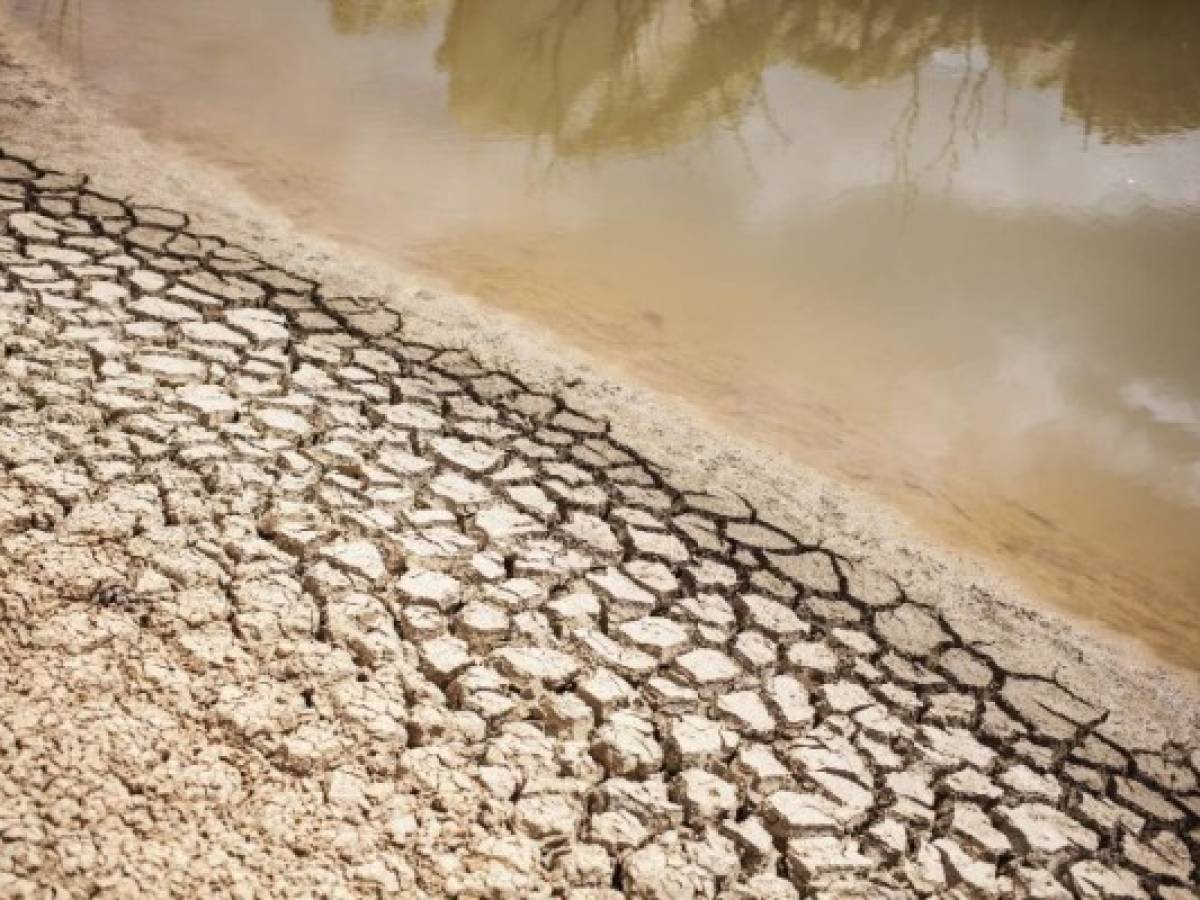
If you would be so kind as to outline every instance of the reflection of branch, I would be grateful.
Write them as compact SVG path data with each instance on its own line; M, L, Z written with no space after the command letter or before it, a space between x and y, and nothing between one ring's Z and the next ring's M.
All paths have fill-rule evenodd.
M742 152L743 159L752 181L756 184L763 184L762 179L756 166L750 149L744 138L739 122L734 124L731 130L733 135L734 142Z
M967 121L973 148L977 151L981 148L980 131L983 123L985 111L985 89L993 70L993 62L989 53L986 64L972 88L970 103L968 107Z
M990 56L985 66L978 74L973 67L973 51L976 45L973 40L965 48L966 71L956 88L949 115L949 128L945 139L934 157L924 168L923 172L933 172L942 162L946 161L946 176L945 189L948 193L960 166L959 136L962 129L966 129L971 138L973 147L978 151L980 144L979 131L984 115L983 94L992 69ZM966 109L962 111L965 97Z
M920 62L919 57L913 63L911 71L911 92L892 131L888 143L893 148L894 160L894 181L900 189L902 211L909 212L918 192L911 166L911 158L913 139L920 112Z
M929 172L937 168L943 160L949 159L949 166L952 170L957 167L958 161L957 135L959 126L959 117L963 99L968 91L973 72L969 46L964 55L966 63L966 72L956 87L949 112L947 135L923 171Z
M903 211L910 211L920 191L921 182L940 168L945 172L944 191L949 192L960 169L962 159L960 138L965 132L976 152L980 149L982 127L986 117L986 91L994 69L994 59L986 47L976 41L977 28L973 26L961 50L965 65L965 71L955 88L949 111L947 133L928 161L919 168L914 168L912 154L921 109L920 90L920 74L922 67L928 64L933 47L927 43L913 55L910 96L902 109L889 141L894 153L894 180L899 189ZM986 54L983 68L976 70L974 61L976 51ZM1004 78L1002 115L1007 119L1007 77Z
M758 94L755 101L764 121L780 140L781 144L786 147L792 146L793 141L792 136L785 130L779 122L769 102L769 96L764 87Z

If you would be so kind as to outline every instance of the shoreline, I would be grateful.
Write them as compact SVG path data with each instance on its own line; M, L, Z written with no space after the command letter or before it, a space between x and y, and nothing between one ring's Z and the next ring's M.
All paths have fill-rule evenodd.
M468 350L490 365L510 369L532 383L557 392L595 413L624 412L612 418L614 429L687 479L711 480L739 491L789 527L814 535L852 556L860 553L881 568L906 567L915 589L952 608L955 602L937 594L971 595L1006 611L1035 632L1021 637L1039 639L1048 646L1104 660L1109 668L1149 679L1174 674L1196 700L1194 733L1200 736L1200 670L1188 671L1153 656L1145 647L1091 621L1065 614L1030 596L1015 582L968 555L932 543L917 527L877 500L785 457L781 452L718 433L699 409L611 375L600 361L568 345L541 328L449 290L433 290L429 280L366 261L332 241L295 230L288 220L249 197L231 176L148 143L140 135L113 120L77 83L53 64L27 35L6 34L3 38L33 74L18 90L33 84L45 90L54 110L36 109L36 134L8 136L9 121L2 120L11 149L23 149L46 164L87 173L94 186L146 202L186 208L202 230L210 228L346 295L379 295L402 316L406 336ZM827 507L815 515L806 505ZM970 610L978 601L963 601Z
M100 520L104 529L116 529L84 548L72 544L62 532L83 504L66 503L67 521L51 529L22 506L18 487L17 518L24 523L5 539L32 559L112 559L110 580L78 587L79 571L0 570L0 583L14 599L5 608L15 640L0 645L23 670L50 660L71 660L67 682L92 702L120 705L114 679L103 674L129 647L151 655L120 682L140 698L136 718L143 728L155 719L149 708L157 691L169 697L160 714L189 722L162 726L177 741L196 750L217 739L226 746L236 788L201 779L199 795L254 793L261 784L273 791L299 790L311 799L324 791L325 801L300 813L305 822L335 817L364 832L356 841L384 840L425 862L384 872L371 868L378 850L359 853L350 841L340 847L342 856L356 861L343 877L382 885L392 893L447 889L451 882L468 894L499 857L470 870L473 842L480 837L463 838L469 873L437 868L447 834L489 814L494 828L519 831L503 853L531 852L538 841L563 838L561 817L590 834L587 846L604 852L570 850L574 862L554 876L619 886L645 896L685 896L654 880L663 869L706 894L709 884L732 882L738 864L746 877L772 852L784 852L796 887L820 886L832 892L847 889L846 877L862 877L866 864L893 866L881 877L904 878L913 886L913 873L901 865L911 841L922 859L930 847L929 870L918 875L937 889L963 882L984 892L1005 895L1031 871L1071 865L1075 887L1093 877L1116 878L1106 884L1124 884L1125 870L1079 870L1095 857L1102 842L1091 828L1100 827L1075 806L1081 796L1118 799L1140 811L1135 829L1119 816L1103 839L1107 860L1134 866L1142 884L1182 896L1196 856L1179 834L1194 841L1200 815L1200 676L1136 657L1129 649L1037 607L1014 588L965 560L916 538L904 522L853 491L759 448L749 448L696 422L696 414L682 405L627 384L618 383L572 349L464 298L435 293L394 273L350 258L331 244L294 232L287 222L254 204L223 176L170 156L108 120L78 91L31 60L31 50L17 48L18 68L9 59L1 70L0 150L38 165L90 175L89 185L98 195L127 199L118 220L139 221L133 209L145 209L147 217L179 221L163 210L186 210L187 220L165 228L190 241L221 234L216 258L231 269L245 261L236 247L243 247L269 265L258 284L295 283L295 287L270 288L265 320L256 313L229 320L242 337L221 338L229 347L264 334L266 350L207 349L199 356L174 356L180 323L199 321L202 313L184 308L163 309L143 304L157 290L145 284L170 283L162 274L97 294L87 275L67 277L75 249L59 235L56 250L41 251L56 275L66 277L66 313L102 296L117 307L116 322L143 324L96 352L108 356L110 378L151 378L144 401L148 414L175 415L169 404L178 400L200 410L199 419L227 443L263 441L272 450L253 465L275 467L275 456L322 457L326 440L335 445L337 415L312 412L318 406L303 390L329 391L329 397L346 397L348 391L324 388L338 377L345 383L379 382L379 396L391 397L395 416L371 407L372 428L391 420L415 455L404 465L416 470L445 465L445 473L486 473L437 488L446 505L416 510L396 501L410 523L440 522L438 538L414 538L372 519L357 481L372 466L360 460L348 469L329 463L339 492L333 499L347 506L337 528L348 529L316 537L320 520L292 529L283 512L274 512L222 546L205 536L219 503L240 519L240 498L223 496L221 467L193 491L197 498L215 494L210 503L175 513L162 537L186 535L192 521L200 542L209 541L209 563L191 558L197 571L174 571L161 547L143 548L153 565L168 572L152 578L125 559L126 545L148 544L139 530ZM520 394L550 403L558 429L545 442L562 441L584 450L579 458L601 458L584 437L600 439L609 456L594 464L600 473L563 476L611 494L596 507L607 514L616 506L626 511L626 525L547 512L540 527L527 515L481 508L470 487L492 489L500 477L490 444L422 436L421 431L488 434L487 422L516 422L515 407L475 386L485 372L521 380ZM964 851L945 836L924 833L935 826L931 808L918 815L896 813L894 773L943 782L966 767L1006 784L982 794L1009 847L998 863L955 855ZM685 738L665 736L679 726L673 717L690 704L731 723L746 741L781 727L788 715L800 731L781 732L774 745L821 792L803 815L822 816L817 839L793 822L778 789L785 776L771 775L766 783L731 759L737 740L721 737L725 750L689 750ZM511 611L521 627L517 636L535 644L522 656L521 649L500 640L496 647L483 637L493 620L467 623L441 593L447 573L476 579L465 591L495 601L519 564L546 593L594 583L605 597L603 613L555 607L557 631L518 603ZM655 647L651 638L624 629L633 619L623 605L666 613L693 601L678 595L680 578L694 591L698 585L739 594L735 601L743 618L758 617L758 635L776 655L758 665L747 649L731 649L747 627L702 610L691 653L674 646L657 661L645 650L619 652L601 628L628 636L638 647ZM786 644L781 635L810 634L833 662L812 661L804 642L787 644L786 661L803 671L813 704L776 701L764 726L757 713L728 712L720 705L731 684L744 686L749 696L780 663ZM203 659L212 648L195 648L191 628L206 627L224 634L222 616L181 611L192 577L207 578L230 598L228 638L238 646L214 663L196 668L170 668L174 640ZM352 374L339 359L373 359L380 373L389 372L388 356L407 377L449 385L462 406L395 403L407 388L365 376L361 363ZM355 684L403 684L402 713L377 713L363 733L324 708L327 690L331 707L354 723L353 701L340 700ZM761 808L775 841L756 849L752 836L723 825L714 831L713 816L726 809L726 790L747 792L744 802ZM664 780L673 772L671 796L679 800L668 827L648 811L660 800L639 800L627 808L621 805L613 778L648 778L666 791ZM263 401L254 395L228 397L216 374L248 367L255 372L283 368L282 400ZM340 606L371 600L371 593L409 600L392 610L396 634L361 635L366 618L342 623ZM266 565L304 576L304 591L283 601L229 587ZM29 335L51 335L55 352L72 350L70 339L58 343L55 306L25 299L24 276L6 303L41 323ZM624 676L641 687L629 701L586 691L582 677L598 678L594 667L625 667ZM414 813L397 797L423 797L422 790L443 801L431 820L393 827L375 817L379 809ZM422 553L438 557L442 547L431 548L431 541L485 541L469 562L479 576L470 575L466 560L434 564L414 580ZM324 334L329 360L314 363L297 398L296 346ZM939 816L956 812L969 791L955 787L913 789L919 807L927 793ZM606 828L649 814L647 838L630 848ZM37 390L36 339L14 343L13 371L25 371L22 353L35 354L34 374L13 385L16 392ZM743 598L752 588L786 599L810 613L807 623L779 610L779 602L749 603ZM14 400L26 423L76 395L69 383L45 405ZM204 323L258 307L253 300L228 299L227 307L204 308ZM741 862L722 872L711 870L713 847L738 846ZM24 176L25 202L53 200L57 189ZM707 538L666 523L688 516L718 523ZM45 470L23 470L19 484L65 491ZM180 792L151 791L179 815L175 803L190 803L178 772L167 773ZM324 603L311 622L294 622L301 600L315 594ZM584 805L572 790L609 804L606 812L584 825ZM7 252L28 253L45 224L24 222L25 236ZM38 740L38 722L19 721L20 739L12 745L29 754L29 740ZM137 594L159 595L161 612L135 617ZM151 268L170 272L168 262L186 267L187 256L149 254ZM286 688L298 667L302 679L313 679L301 704ZM53 700L54 674L35 679L38 702ZM59 578L84 591L65 607L57 594ZM0 692L0 703L14 708L30 703L10 685ZM912 831L899 848L888 844L889 821ZM114 230L127 254L140 249L129 228ZM121 740L103 744L102 762L115 767ZM529 729L535 723L558 729L550 747ZM854 725L869 708L895 724ZM537 885L513 881L507 863L500 882L514 893ZM498 685L508 679L515 685L497 714ZM525 798L517 785L557 780ZM726 755L714 763L717 777L700 769L708 754ZM637 564L641 587L615 567ZM266 685L272 701L251 695L247 684ZM464 671L479 673L481 689L463 685ZM785 892L767 866L756 877ZM1139 856L1140 839L1167 862ZM549 551L526 536L535 530L558 550ZM473 639L441 637L454 613L456 633ZM384 480L398 496L409 490L405 481ZM160 487L164 504L174 509L173 488ZM181 623L157 624L180 606ZM563 691L580 690L591 712ZM263 847L281 836L253 832ZM371 729L387 719L386 743ZM870 772L850 759L871 754ZM894 730L891 746L880 745L878 734ZM516 477L541 493L532 473ZM77 187L62 188L74 204L81 195ZM0 54L11 48L12 36L0 37ZM611 468L636 469L612 481ZM304 360L322 360L314 343ZM93 480L79 493L103 492ZM425 858L421 827L433 846ZM37 648L30 660L20 655L24 646ZM581 785L566 786L563 768ZM409 617L414 603L428 618ZM851 778L875 785L874 796ZM161 863L141 856L144 870ZM136 503L137 517L155 515ZM540 438L550 425L530 426ZM107 640L96 643L91 631L100 630ZM470 358L460 359L450 350L465 349ZM656 507L655 492L671 502ZM824 750L813 750L811 740L823 742ZM184 395L198 379L200 391Z

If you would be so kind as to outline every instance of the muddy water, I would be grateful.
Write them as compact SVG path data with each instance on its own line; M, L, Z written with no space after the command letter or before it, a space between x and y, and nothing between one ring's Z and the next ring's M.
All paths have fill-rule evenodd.
M209 0L197 4L149 0L0 0L133 123L155 138L238 173L248 188L308 226L397 264L424 269L485 300L546 325L639 378L696 402L721 421L890 501L940 537L992 560L1049 600L1139 638L1166 659L1200 669L1200 6L1191 0L876 0L528 0L516 5L474 0Z

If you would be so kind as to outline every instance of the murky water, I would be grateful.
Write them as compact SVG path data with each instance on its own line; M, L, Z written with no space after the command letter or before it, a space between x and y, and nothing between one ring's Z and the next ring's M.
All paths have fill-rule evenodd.
M1200 668L1200 5L1192 0L525 0L204 0L2 0L128 119L154 137L239 173L248 188L306 225L395 263L425 269L480 297L544 324L642 379L695 401L725 422L890 501L940 536L995 561L1050 600L1136 636L1171 661Z

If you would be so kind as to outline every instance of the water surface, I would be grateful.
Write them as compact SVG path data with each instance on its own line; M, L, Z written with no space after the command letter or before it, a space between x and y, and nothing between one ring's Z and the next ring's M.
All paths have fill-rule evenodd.
M1200 5L1190 0L540 0L205 0L0 0L128 120L154 138L236 172L248 189L311 228L397 265L425 270L482 299L547 326L643 380L696 402L719 420L891 502L941 538L991 560L1050 601L1137 637L1168 660L1200 668Z

